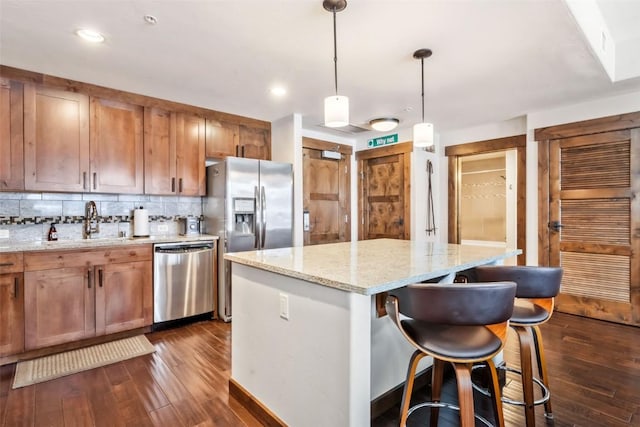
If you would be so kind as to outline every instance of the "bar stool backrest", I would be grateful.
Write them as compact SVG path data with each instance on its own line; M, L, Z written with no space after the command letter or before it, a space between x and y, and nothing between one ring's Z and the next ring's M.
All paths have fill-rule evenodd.
M515 266L480 266L475 268L475 276L479 282L512 281L517 283L516 298L552 298L558 295L560 288L563 270L559 267Z
M434 284L412 284L405 287L390 291L390 295L396 297L398 302L398 311L402 314L413 319L437 324L456 325L491 325L507 321L512 316L516 284L512 282L495 283Z

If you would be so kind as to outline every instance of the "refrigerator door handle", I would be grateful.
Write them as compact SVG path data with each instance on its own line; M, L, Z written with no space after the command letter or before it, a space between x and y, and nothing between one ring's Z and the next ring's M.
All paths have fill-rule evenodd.
M255 237L254 244L254 249L260 249L261 246L260 241L260 232L259 228L258 215L257 216L258 211L259 195L257 185L254 188L254 194L255 204L254 202L253 228Z
M265 244L266 234L266 211L267 207L266 204L266 197L265 188L263 185L261 188L261 218L262 222L261 231L261 248L264 248Z

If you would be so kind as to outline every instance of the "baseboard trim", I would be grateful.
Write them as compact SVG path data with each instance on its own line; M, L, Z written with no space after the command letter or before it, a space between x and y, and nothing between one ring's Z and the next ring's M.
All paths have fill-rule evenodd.
M269 427L285 427L288 425L283 421L249 392L235 381L231 377L229 380L229 396L238 401L243 406L262 424Z
M394 388L379 396L371 402L371 420L373 420L401 402L404 386L404 382ZM432 368L430 366L415 376L414 389L427 386L431 383L431 372Z

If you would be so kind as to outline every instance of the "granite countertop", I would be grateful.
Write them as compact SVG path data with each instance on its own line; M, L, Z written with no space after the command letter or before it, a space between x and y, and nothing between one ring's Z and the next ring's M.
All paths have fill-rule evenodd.
M494 262L520 254L522 250L466 245L459 245L389 239L376 239L361 241L233 253L226 254L225 259L264 270L347 291L367 295L373 295L410 284L440 277L480 265Z
M218 236L202 234L196 235L170 235L143 237L109 238L84 239L74 240L42 241L14 242L4 242L0 239L0 253L5 252L15 252L53 250L65 250L95 248L159 243L176 242L185 242L207 240L218 240Z

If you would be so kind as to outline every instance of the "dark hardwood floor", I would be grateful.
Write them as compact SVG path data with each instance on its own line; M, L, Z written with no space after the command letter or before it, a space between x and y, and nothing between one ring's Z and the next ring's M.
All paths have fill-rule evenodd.
M11 391L11 386L15 365L0 366L0 426L259 426L259 422L228 395L228 381L230 373L230 325L213 321L193 324L181 328L147 334L156 347L156 353L51 381ZM640 328L619 325L557 313L542 329L551 377L552 400L556 426L592 426L597 427L640 426ZM505 416L508 426L519 427L524 425L521 408L505 405ZM397 426L397 408L393 408L374 420L372 426ZM514 335L510 335L505 357L510 367L516 365L518 358ZM439 426L457 426L456 413L443 413ZM416 412L410 419L410 426L427 426L428 422L423 414ZM455 398L455 384L450 380L446 384L443 396L447 400ZM508 377L507 393L517 393L519 384L517 378ZM484 398L478 397L476 406L481 413L491 414ZM541 408L536 408L538 426L546 426ZM428 396L428 389L414 392L416 398ZM309 420L308 426L314 426L313 420Z

